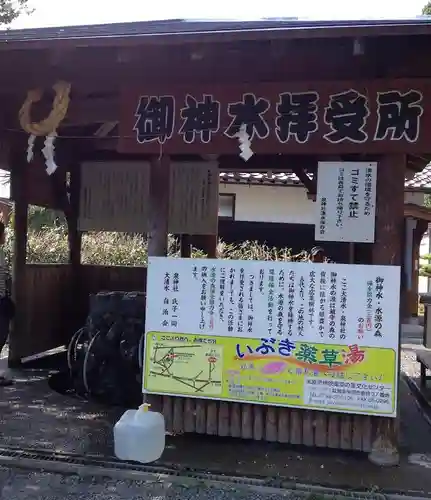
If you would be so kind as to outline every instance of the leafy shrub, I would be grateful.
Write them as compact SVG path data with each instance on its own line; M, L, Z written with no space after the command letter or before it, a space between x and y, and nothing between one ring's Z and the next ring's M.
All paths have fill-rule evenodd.
M420 260L426 262L424 263L420 263L419 269L419 273L421 277L422 276L430 278L431 276L431 255L427 254L428 255L424 255L420 256Z
M147 240L141 235L130 235L119 233L98 232L83 234L81 263L95 265L140 266L147 265ZM27 263L68 263L68 245L67 234L62 227L44 227L38 231L30 230L28 235L27 252ZM226 243L220 240L218 246L218 257L224 259L247 260L262 260L289 261L306 260L308 256L306 251L294 256L289 248L279 249L260 244L255 241L246 241L238 245ZM180 246L178 240L172 236L169 236L168 245L168 255L180 257ZM9 262L13 246L12 233L9 229L6 246L6 252ZM204 257L206 256L200 249L193 249L191 257Z
M62 264L68 262L68 243L66 222L62 213L40 207L29 207L28 222L27 263L55 263ZM84 234L82 241L82 253L81 260L83 264L121 266L142 266L147 264L147 244L146 237L138 234L133 235L121 233L98 232ZM304 251L294 256L289 248L279 249L260 244L256 241L245 241L240 244L229 244L219 240L217 252L219 258L236 260L299 261L308 259L308 254ZM13 230L14 218L12 214L6 233L6 256L10 263L13 247ZM168 255L180 257L180 245L178 240L170 234L168 241ZM194 248L192 252L192 257L207 257L202 251Z

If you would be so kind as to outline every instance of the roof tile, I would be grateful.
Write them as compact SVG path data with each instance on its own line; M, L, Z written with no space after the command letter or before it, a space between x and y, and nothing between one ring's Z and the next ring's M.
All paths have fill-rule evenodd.
M429 163L423 170L415 174L412 179L405 182L405 188L422 189L431 189L431 163Z
M220 182L226 184L233 183L248 184L281 185L301 185L299 178L293 173L282 172L274 174L275 173L237 172L220 172ZM405 187L409 189L431 189L431 162L422 171L415 174L413 178L405 181Z

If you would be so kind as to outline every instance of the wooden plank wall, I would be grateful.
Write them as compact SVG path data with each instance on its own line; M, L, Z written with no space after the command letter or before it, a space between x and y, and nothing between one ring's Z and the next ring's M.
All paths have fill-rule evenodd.
M233 403L196 399L164 396L164 397L149 395L148 399L153 407L164 414L168 432L177 433L193 433L222 436L308 446L369 452L374 441L378 418L374 417L324 412L239 403Z
M81 266L83 277L83 288L82 292L87 298L89 294L96 293L100 291L146 291L146 285L147 267L117 266L98 266L84 265Z
M88 298L90 294L105 290L134 291L146 291L146 268L142 267L88 266L84 265L80 268L82 273L81 290L78 297L72 297L72 281L71 267L66 264L27 264L25 268L26 285L25 290L25 305L24 310L19 312L24 318L23 330L18 333L20 358L34 355L62 345L68 342L73 334L76 326L83 323L88 313Z
M60 346L70 338L71 332L68 331L68 318L70 313L71 283L71 269L69 265L55 264L26 264L25 269L25 311L16 311L23 316L23 329L19 333L19 352L21 358L33 355Z

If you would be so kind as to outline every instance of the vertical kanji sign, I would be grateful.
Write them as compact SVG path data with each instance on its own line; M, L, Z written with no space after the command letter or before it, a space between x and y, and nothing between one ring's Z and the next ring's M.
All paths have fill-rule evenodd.
M315 227L315 240L320 241L348 242L363 243L373 243L375 235L376 180L377 176L377 164L368 162L320 162L318 166L317 187L317 209Z
M377 266L223 260L215 259L183 259L157 257L149 259L147 286L146 339L144 358L143 391L149 393L325 410L394 417L396 415L398 351L398 315L392 312L399 309L399 290L400 268L392 266Z

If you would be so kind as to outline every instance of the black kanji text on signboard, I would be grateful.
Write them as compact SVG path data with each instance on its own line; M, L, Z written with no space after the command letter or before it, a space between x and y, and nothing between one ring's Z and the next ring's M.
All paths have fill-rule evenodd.
M141 96L135 114L137 118L134 128L137 135L137 142L144 143L157 141L162 144L173 135L175 124L175 98L169 94L162 96Z
M322 138L332 144L347 143L364 144L371 136L374 141L396 141L405 140L410 143L415 143L420 137L421 119L424 113L423 102L423 95L420 91L411 89L404 92L393 90L378 93L375 102L371 103L368 96L353 89L344 91L329 95L327 103L318 107L321 100L318 92L312 91L292 93L287 91L279 94L278 99L272 103L268 98L248 92L243 94L241 100L227 103L223 109L220 101L211 93L195 96L188 93L181 103L172 95L144 95L140 97L135 113L136 121L133 129L136 133L137 142L141 144L155 142L162 144L173 137L176 131L188 145L197 142L209 144L215 135L220 133L229 138L236 138L243 124L250 139L266 140L272 131L280 143L296 142L303 145L319 132L319 112L322 112L322 123L326 126ZM372 109L376 111L376 124L371 132L368 122ZM221 120L226 114L230 120L229 124L223 128ZM179 108L179 118L175 112ZM269 114L272 105L274 112Z
M377 95L377 103L378 107L377 116L378 120L374 140L385 140L398 141L404 139L411 143L417 142L420 132L420 119L423 114L423 108L421 104L423 99L422 93L416 90L410 90L404 93L397 91L379 92Z

